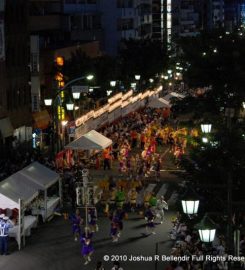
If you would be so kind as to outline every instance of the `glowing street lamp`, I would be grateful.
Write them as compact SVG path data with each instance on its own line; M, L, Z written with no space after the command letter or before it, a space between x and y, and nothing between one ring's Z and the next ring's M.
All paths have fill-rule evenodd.
M135 75L135 80L140 80L141 76L142 75Z
M66 126L68 122L67 120L62 120L61 122L62 126Z
M107 90L106 93L107 91L107 96L111 96L110 95L112 92L112 90Z
M204 137L202 139L203 144L204 143L208 143L208 138Z
M201 129L203 133L207 134L211 132L212 124L201 124Z
M72 111L74 108L74 104L71 100L66 103L66 107L68 111Z
M80 91L79 91L75 89L76 90L73 90L72 94L73 98L78 100L80 97L80 93L81 95Z
M199 206L199 198L197 194L191 189L188 189L184 195L181 201L182 207L184 213L190 215L197 214Z
M116 85L116 81L110 81L110 85L111 87L115 87Z
M52 99L51 98L48 98L44 99L44 102L45 106L51 106L52 104Z
M200 239L202 242L209 243L213 241L214 241L216 232L216 226L214 222L206 215L204 217L199 224L196 225L196 227L198 230Z
M88 80L92 80L94 77L94 75L90 74L86 76L87 81Z

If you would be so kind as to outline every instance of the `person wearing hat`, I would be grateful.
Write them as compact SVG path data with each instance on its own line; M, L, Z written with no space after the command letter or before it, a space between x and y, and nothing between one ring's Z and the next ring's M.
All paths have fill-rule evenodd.
M5 216L1 219L3 220L0 224L0 243L1 255L8 255L8 241L9 229L13 227L15 225L9 219L7 216Z

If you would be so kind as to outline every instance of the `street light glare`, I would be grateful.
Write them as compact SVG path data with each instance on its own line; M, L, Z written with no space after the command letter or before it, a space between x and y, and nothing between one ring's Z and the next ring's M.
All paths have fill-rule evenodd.
M74 103L70 102L66 104L66 107L68 111L72 111L74 108Z
M73 92L72 94L74 99L79 99L80 97L80 92Z
M68 122L67 120L62 120L61 122L62 126L66 126Z
M208 138L204 137L202 139L203 144L204 143L208 143Z
M52 99L51 98L49 99L44 99L45 106L51 106L52 104Z
M138 80L140 80L141 76L142 75L135 75L135 79Z
M92 80L94 77L95 76L91 74L87 76L86 79L88 80Z
M203 133L210 133L211 131L212 125L210 124L201 124L201 129Z
M110 85L111 87L115 87L116 85L116 81L110 81Z

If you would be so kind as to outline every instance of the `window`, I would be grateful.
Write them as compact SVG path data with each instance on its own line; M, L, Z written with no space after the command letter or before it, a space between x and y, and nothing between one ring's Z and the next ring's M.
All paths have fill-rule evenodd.
M134 28L134 20L131 18L127 19L118 19L117 24L117 29L120 30L129 30Z
M117 0L117 8L133 8L133 0Z

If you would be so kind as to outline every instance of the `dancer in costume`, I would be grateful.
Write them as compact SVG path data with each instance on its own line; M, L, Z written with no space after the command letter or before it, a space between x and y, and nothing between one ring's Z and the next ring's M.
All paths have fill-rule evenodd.
M93 234L94 233L90 232L89 228L85 228L85 232L83 233L81 238L80 239L81 245L82 243L81 253L84 259L85 260L84 265L86 265L91 261L91 257L94 251L94 249L92 243L92 238Z

